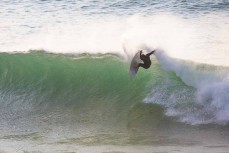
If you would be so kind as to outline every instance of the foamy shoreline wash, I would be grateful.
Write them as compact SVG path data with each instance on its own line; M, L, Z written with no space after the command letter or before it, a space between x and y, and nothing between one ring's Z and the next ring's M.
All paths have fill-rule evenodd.
M228 1L218 1L214 2L206 1L197 2L193 3L189 2L178 3L174 1L160 3L161 1L152 2L144 1L139 2L123 1L104 2L94 1L77 2L73 1L68 1L64 2L60 1L51 2L47 1L39 1L29 2L27 1L13 2L2 1L0 6L2 11L0 15L1 20L0 23L0 52L7 52L17 51L26 52L31 49L36 50L42 49L50 52L59 53L115 53L127 57L123 50L123 45L127 49L129 57L134 52L144 46L152 48L161 48L170 56L178 58L192 60L197 62L229 66L228 60L225 57L229 56L229 30L229 18Z

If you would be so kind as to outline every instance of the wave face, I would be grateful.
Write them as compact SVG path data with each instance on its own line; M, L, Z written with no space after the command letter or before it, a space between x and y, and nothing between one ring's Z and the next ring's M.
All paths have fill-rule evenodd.
M71 146L80 145L99 145L104 144L118 146L115 150L124 145L187 145L189 146L198 145L203 136L208 136L211 141L215 136L214 128L220 128L225 135L228 131L228 95L224 92L228 91L227 67L218 67L209 65L199 64L187 61L171 58L162 51L157 53L152 58L152 67L147 70L140 69L134 80L129 77L129 63L116 55L106 54L89 55L91 54L72 55L54 54L36 51L27 54L17 53L13 54L5 53L0 53L0 114L1 130L0 134L1 140L4 145L3 149L9 150L7 143L19 148L17 142L23 142L24 146L28 146L32 143L38 147L34 148L44 152L46 148L57 151L57 148L52 146L57 144L62 150L69 151L75 150L68 147ZM228 143L220 134L213 143L204 142L213 146L221 140L224 145ZM44 149L39 144L46 144ZM12 140L18 141L12 145ZM186 137L188 132L190 136Z
M223 125L228 123L229 119L228 109L229 105L227 92L229 88L228 75L228 67L219 67L195 63L176 59L168 57L163 51L158 51L153 59L153 68L148 71L140 70L136 77L132 81L129 77L129 65L118 57L113 55L95 55L83 54L79 56L51 54L39 52L24 54L19 53L15 54L10 54L4 53L0 54L1 65L0 70L1 107L3 112L7 110L18 112L29 112L34 111L38 113L48 113L60 111L62 115L66 115L70 112L83 118L91 122L96 119L101 120L104 115L111 121L128 122L126 118L134 106L145 102L145 105L149 104L156 104L155 107L160 106L161 115L164 115L178 118L175 120L191 124L218 124ZM148 110L144 108L140 114Z
M30 105L39 105L43 103L53 105L55 104L60 105L78 105L78 103L86 103L89 101L112 101L117 98L117 101L128 99L140 91L137 98L141 97L142 91L145 83L141 84L140 82L132 83L128 75L128 66L115 56L107 55L95 57L88 55L80 57L74 57L62 55L55 55L43 53L30 53L28 54L1 54L1 90L3 97L16 97L19 99L23 99L23 103ZM0 102L7 105L11 104L12 106L18 102L17 99L13 99L9 98L8 100L4 100ZM132 90L135 86L139 86L136 90Z
M28 123L27 119L33 116L32 122L38 118L40 124L44 116L60 116L60 124L64 125L65 117L68 117L67 121L74 120L75 123L85 124L94 123L111 122L120 121L120 123L126 122L125 118L128 113L129 109L137 103L141 102L147 91L147 83L150 83L152 72L139 73L135 80L131 80L129 76L129 65L116 56L112 55L89 55L85 54L79 57L67 55L50 54L39 52L23 54L19 53L15 54L0 53L0 93L1 97L0 102L2 116L6 116L1 119L3 123L12 121L12 124L18 124L17 127L19 128L33 129L35 125L26 126L21 123ZM19 115L21 119L15 121ZM66 122L66 126L70 124ZM13 128L6 126L10 129Z

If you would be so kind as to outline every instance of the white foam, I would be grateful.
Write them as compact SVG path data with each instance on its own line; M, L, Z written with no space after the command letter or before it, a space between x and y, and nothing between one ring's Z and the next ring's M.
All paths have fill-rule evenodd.
M158 103L164 105L167 109L166 114L170 116L175 116L179 117L181 121L186 122L192 124L205 124L210 123L225 124L229 122L229 95L227 94L229 91L229 69L225 67L218 67L207 65L200 66L200 65L196 63L178 60L167 56L165 52L158 50L155 54L157 58L164 68L168 71L176 72L174 73L182 79L185 83L194 88L182 87L183 89L177 90L175 85L171 83L173 80L169 80L165 85L160 85L158 88L160 89L153 90L152 94L148 96L144 101L149 102ZM174 91L166 91L170 86L172 84ZM164 96L163 93L164 92L169 95ZM156 90L159 90L158 94ZM165 91L160 91L163 89ZM184 105L181 107L179 106Z

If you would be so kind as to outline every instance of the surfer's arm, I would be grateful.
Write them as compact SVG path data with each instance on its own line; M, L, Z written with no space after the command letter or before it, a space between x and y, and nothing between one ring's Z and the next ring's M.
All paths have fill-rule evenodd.
M152 51L145 56L149 56L153 54L156 50L154 50Z
M144 60L142 54L142 49L140 52L140 59L143 60Z

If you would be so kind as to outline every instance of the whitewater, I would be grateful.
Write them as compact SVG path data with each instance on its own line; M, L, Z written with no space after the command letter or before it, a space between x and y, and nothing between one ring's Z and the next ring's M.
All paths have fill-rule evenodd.
M90 0L86 1L55 1L41 0L31 1L23 0L21 1L0 1L0 127L0 152L94 152L98 153L107 152L126 152L130 153L149 152L213 152L228 152L229 114L229 59L229 1L213 1L204 0L199 2L193 1L129 1L125 0L105 1ZM135 78L131 79L129 75L129 65L132 58L139 49L146 53L154 49L158 50L151 56L152 66L149 70L140 69Z

